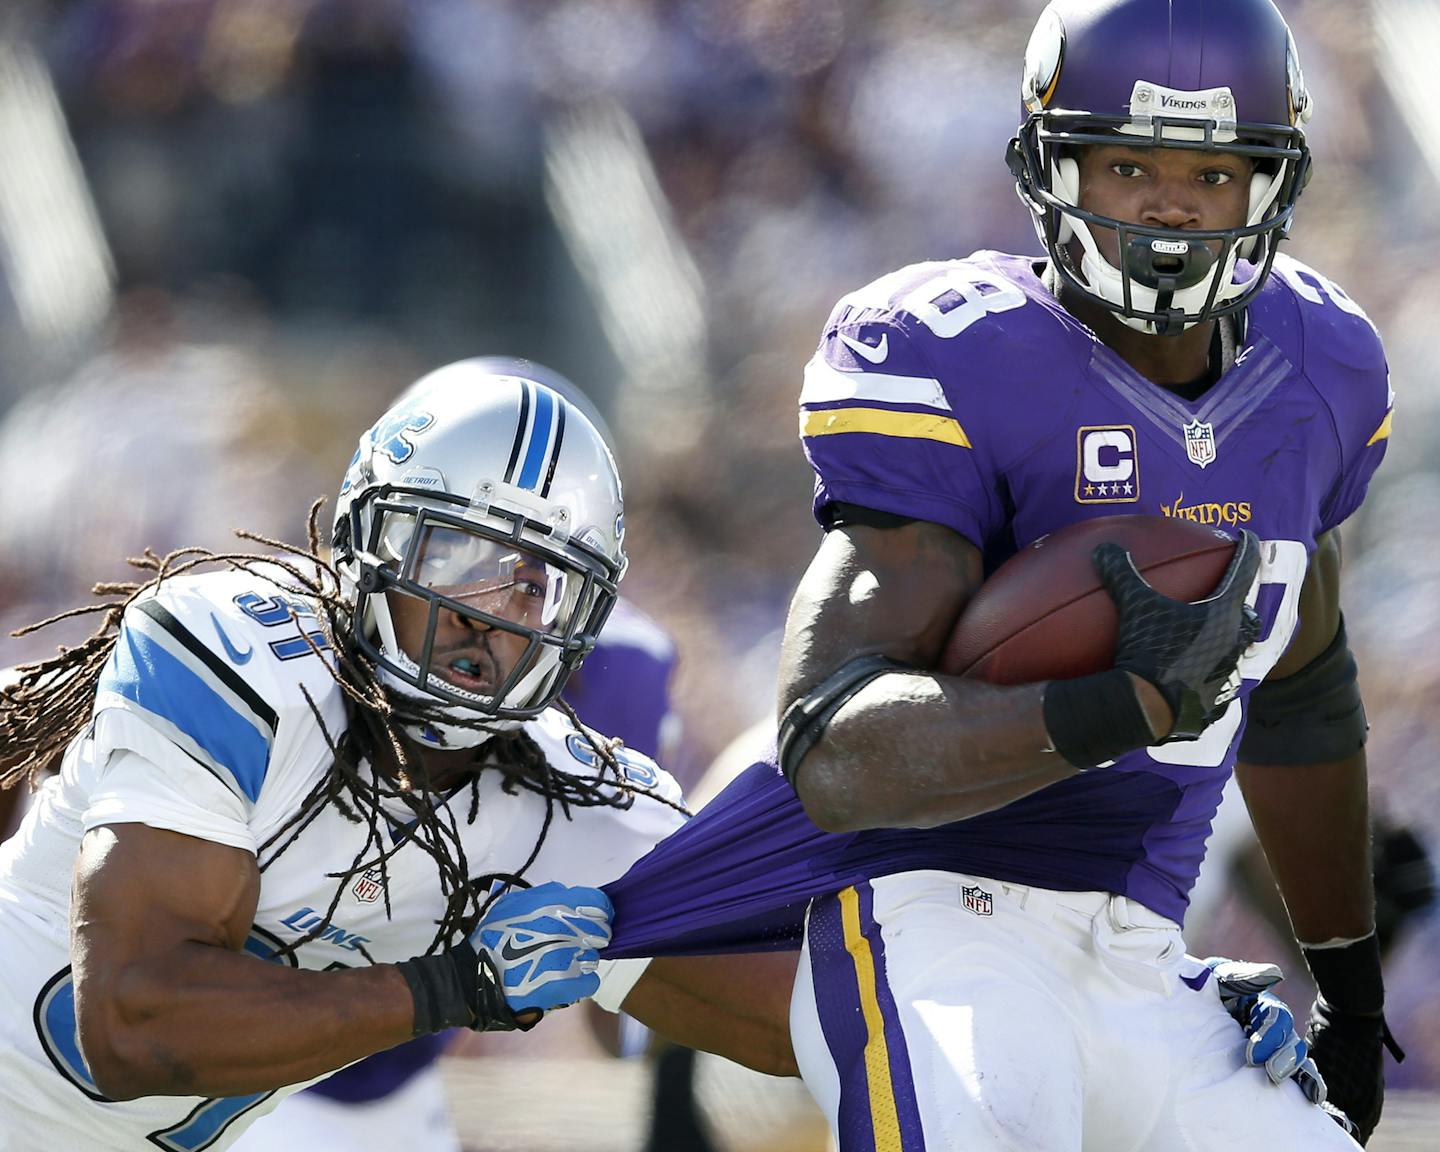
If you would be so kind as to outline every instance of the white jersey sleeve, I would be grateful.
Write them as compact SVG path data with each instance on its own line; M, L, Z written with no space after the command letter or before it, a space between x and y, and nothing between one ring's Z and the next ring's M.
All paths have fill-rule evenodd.
M525 789L516 797L501 800L503 785L498 774L488 773L482 781L480 813L490 812L493 820L490 862L497 874L504 872L503 862L524 861L538 841L539 849L523 876L532 885L554 880L565 884L599 887L618 879L630 866L685 821L681 791L675 780L646 756L624 746L614 750L625 782L625 790L602 785L603 803L571 804L566 812L557 801L547 815L545 799ZM557 710L553 708L526 726L553 768L582 780L600 779L602 767L590 740L603 741L604 737L579 731ZM504 827L498 826L498 813L503 813Z
M346 725L343 704L325 660L312 649L326 646L309 604L295 592L252 571L224 570L168 579L160 590L133 603L125 613L120 634L98 684L92 734L98 786L85 817L86 829L105 823L140 822L256 851L255 828L273 821L257 818L257 808L269 813L292 811L312 782L314 770L330 760L325 732L337 739ZM325 727L316 724L312 700L324 719Z
M97 783L83 817L84 832L106 824L137 823L239 848L257 854L257 845L242 802L219 781L177 761L175 755L161 750L155 758L134 751L122 750L111 755L99 771Z

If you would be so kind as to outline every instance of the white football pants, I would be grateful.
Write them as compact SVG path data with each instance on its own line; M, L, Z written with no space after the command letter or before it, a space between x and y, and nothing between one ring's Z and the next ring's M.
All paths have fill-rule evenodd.
M790 1016L801 1074L829 1121L841 1152L1228 1152L1256 1146L1271 1152L1321 1152L1359 1147L1325 1113L1308 1102L1295 1084L1273 1085L1262 1070L1243 1063L1244 1032L1220 1004L1213 979L1185 959L1179 927L1131 900L1101 892L1065 893L944 872L918 871L877 879L812 902Z

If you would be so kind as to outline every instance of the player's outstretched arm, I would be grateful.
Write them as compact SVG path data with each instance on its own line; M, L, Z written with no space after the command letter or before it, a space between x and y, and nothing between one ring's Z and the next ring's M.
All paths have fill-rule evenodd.
M260 878L254 859L245 851L135 823L93 829L84 839L76 868L71 933L78 1027L82 1052L97 1084L113 1100L148 1095L234 1096L306 1081L418 1035L461 1025L482 1031L532 1027L544 1013L595 993L598 949L610 940L610 904L603 892L553 883L507 893L494 902L469 938L445 952L402 962L320 972L261 962L242 951L257 907Z
M1308 1030L1312 1054L1329 1087L1330 1100L1355 1122L1362 1144L1377 1124L1383 1101L1383 1048L1388 1037L1383 1014L1384 992L1375 934L1364 716L1340 613L1340 542L1337 530L1320 538L1302 589L1296 636L1264 684L1254 692L1236 771L1251 817L1320 993Z
M413 1013L411 994L401 973L391 964L332 972L307 971L261 961L241 951L253 921L261 881L254 857L244 850L138 824L120 824L91 830L83 841L75 870L71 932L79 1042L97 1086L113 1100L148 1095L228 1096L266 1090L309 1079L410 1038Z

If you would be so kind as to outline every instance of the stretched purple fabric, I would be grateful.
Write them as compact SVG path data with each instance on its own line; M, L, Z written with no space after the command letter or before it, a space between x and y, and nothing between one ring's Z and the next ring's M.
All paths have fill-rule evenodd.
M805 906L813 895L836 889L835 874L826 864L832 854L820 849L853 839L850 835L827 834L814 825L796 802L794 792L773 764L762 761L745 770L681 830L660 843L618 880L604 888L616 907L615 934L604 955L610 958L699 953L779 950L800 947Z
M928 828L872 829L849 833L825 833L814 825L771 759L751 765L687 824L664 840L605 890L615 904L615 934L604 956L611 958L773 950L798 947L806 902L864 880L905 871L933 869L1061 890L1126 892L1179 921L1184 911L1184 894L1162 890L1163 899L1144 899L1150 892L1132 880L1143 830L1178 803L1175 783L1154 774L1117 769L1065 780L997 810L959 822ZM1129 852L1086 845L1095 837L1131 846ZM1075 793L1084 789L1089 805L1077 805Z

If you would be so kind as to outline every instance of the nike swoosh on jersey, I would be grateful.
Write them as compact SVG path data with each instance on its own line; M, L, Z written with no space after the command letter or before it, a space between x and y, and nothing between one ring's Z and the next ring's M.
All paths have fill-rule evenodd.
M1212 970L1207 967L1202 971L1192 976L1181 974L1180 979L1193 990L1198 991L1203 988L1210 978L1212 974Z
M216 631L227 654L235 665L244 665L253 657L253 646L246 648L243 652L234 645L222 627L216 615L212 612L211 619Z
M884 362L888 356L888 333L883 333L878 344L873 346L841 333L837 333L841 341L856 354L870 363L878 365Z

